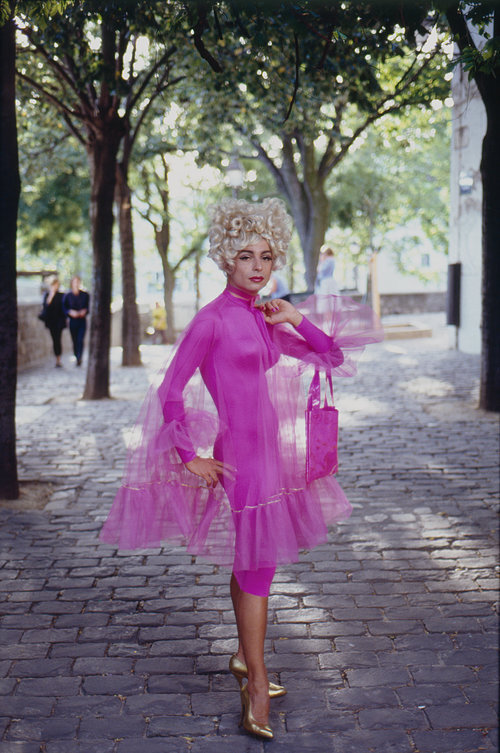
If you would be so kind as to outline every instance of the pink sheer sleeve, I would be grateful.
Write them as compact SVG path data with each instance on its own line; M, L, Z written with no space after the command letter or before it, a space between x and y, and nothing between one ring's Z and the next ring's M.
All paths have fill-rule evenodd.
M281 353L308 364L312 363L316 365L331 369L342 364L344 357L341 350L330 336L313 324L304 316L300 324L293 329L287 325L271 325L271 335L275 345L277 346Z
M358 360L367 344L379 342L383 339L383 329L380 321L369 306L355 301L348 297L335 295L313 295L296 307L305 317L294 332L288 325L276 325L271 330L271 337L281 353L291 356L306 366L310 364L330 370L334 376L352 377L356 373ZM325 347L328 339L329 346Z
M211 346L213 335L213 322L207 318L197 317L186 332L166 373L163 381L158 390L158 395L162 408L163 417L172 434L175 434L174 445L183 463L189 462L197 456L189 432L183 395L184 389L196 370L202 363Z

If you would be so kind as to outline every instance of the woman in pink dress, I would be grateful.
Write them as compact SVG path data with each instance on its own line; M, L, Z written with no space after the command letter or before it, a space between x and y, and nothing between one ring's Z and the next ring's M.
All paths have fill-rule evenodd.
M209 254L228 277L225 290L197 314L177 344L160 384L151 387L141 412L129 453L124 481L101 533L101 539L127 549L157 545L166 541L186 544L189 551L232 568L230 587L239 638L237 653L231 657L229 668L240 684L243 727L249 732L269 740L274 735L268 723L269 698L286 693L282 686L269 683L264 660L268 594L277 564L298 561L299 550L325 542L328 526L349 516L351 507L334 476L326 476L308 484L305 478L304 412L306 391L301 375L319 367L339 377L355 374L354 359L366 343L381 340L381 328L370 309L337 296L328 296L328 306L311 298L300 308L278 298L260 305L257 294L268 282L273 270L283 265L291 233L291 222L280 199L265 199L261 204L232 199L223 202L214 209Z

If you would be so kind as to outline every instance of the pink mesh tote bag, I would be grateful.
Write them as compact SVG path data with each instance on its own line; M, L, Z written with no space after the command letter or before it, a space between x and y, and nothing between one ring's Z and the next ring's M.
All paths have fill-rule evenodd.
M338 412L333 403L333 387L331 373L327 371L326 380L330 390L332 405L328 404L326 391L323 406L321 406L321 387L319 371L317 368L309 388L307 408L305 412L306 426L306 480L308 484L319 478L336 473L338 469Z

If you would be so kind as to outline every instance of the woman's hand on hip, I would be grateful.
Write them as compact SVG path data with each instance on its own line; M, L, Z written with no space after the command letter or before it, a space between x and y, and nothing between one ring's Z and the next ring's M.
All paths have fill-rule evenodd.
M289 323L296 327L300 324L303 318L302 314L289 302L282 299L276 298L259 305L260 310L263 312L265 321L270 324L285 323Z
M192 473L204 479L208 487L212 488L216 486L219 480L219 475L223 475L233 480L234 478L234 468L226 463L210 458L195 457L194 459L185 463L186 468Z

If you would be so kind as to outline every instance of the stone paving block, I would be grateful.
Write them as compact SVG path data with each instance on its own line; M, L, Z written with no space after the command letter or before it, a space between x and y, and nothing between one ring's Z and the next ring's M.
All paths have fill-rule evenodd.
M78 628L68 628L66 629L47 629L37 630L35 629L25 630L21 639L23 643L64 643L77 640Z
M397 688L397 694L403 707L410 708L437 706L441 706L445 704L463 704L465 701L465 689L453 684L448 685L444 684L440 685L428 684Z
M27 678L19 681L16 692L17 695L38 696L65 696L76 695L79 691L81 680L77 677L40 677L35 679Z
M30 658L35 659L46 656L50 648L50 644L20 644L4 646L0 646L0 659L8 659L12 660L17 659Z
M431 633L466 633L466 634L483 632L482 627L477 619L471 617L461 618L449 617L441 618L437 617L429 619L424 619L425 629Z
M210 623L216 624L220 623L220 617L219 613L214 611L208 612L194 612L172 612L167 615L167 625L204 625Z
M140 629L138 635L138 639L140 643L154 642L168 640L174 640L192 638L196 638L196 629L194 625L190 626L183 626L167 625L167 626L143 628ZM203 637L201 632L199 637Z
M133 667L133 660L121 658L97 657L99 658L78 658L74 663L72 673L78 675L103 675L130 674Z
M116 614L111 616L111 625L120 625L144 627L154 627L163 626L165 622L165 614L161 613L156 614L154 613L145 613L142 612L134 614Z
M56 644L50 648L50 658L69 657L77 658L82 657L104 657L108 648L108 644L104 643L89 643L91 644L74 643L68 644L62 643L60 644Z
M205 716L215 717L219 715L223 712L229 713L232 711L238 715L241 707L239 694L236 684L232 684L228 690L224 691L213 691L209 693L192 693L191 697L192 713L198 717Z
M264 750L272 743L265 743L242 732L237 734L225 735L209 735L197 738L193 742L190 752L193 753L256 753ZM278 742L275 738L272 742L273 750ZM303 748L304 751L310 752L310 748ZM290 753L293 753L293 749L289 747Z
M268 671L274 672L281 672L285 670L300 671L304 672L318 669L318 659L316 655L294 654L271 654L266 657L266 664Z
M274 650L277 655L284 653L289 654L287 653L295 654L293 653L315 654L328 652L333 650L333 646L331 641L324 639L307 638L303 639L300 638L296 639L287 639L274 641Z
M327 611L322 609L310 609L292 610L276 610L276 617L279 622L306 622L306 623L329 620L329 615Z
M155 641L152 645L149 653L150 657L170 655L191 656L201 654L208 653L209 649L208 641L201 639L188 639L182 640Z
M53 615L60 614L77 614L81 612L82 607L81 603L73 601L53 601L51 602L44 600L33 604L30 610L34 613L37 613ZM91 608L88 605L87 608Z
M16 685L16 678L4 678L0 680L0 696L7 695L13 692Z
M411 667L410 672L416 684L427 684L432 683L436 684L447 683L460 684L477 682L477 677L474 672L470 667L460 666L444 667L446 666L429 666L420 668Z
M326 654L321 654L318 656L320 669L336 669L341 670L366 667L369 668L378 667L378 655L374 652L357 652L336 651Z
M446 634L417 635L407 634L408 635L396 636L393 641L394 649L398 651L418 651L420 650L440 652L447 652L454 649L454 643L450 636Z
M30 718L12 722L6 734L6 740L31 740L45 742L50 740L71 739L75 739L78 726L80 722L75 718L59 717L39 720L31 719Z
M473 634L469 635L465 634L458 634L454 639L454 641L458 647L465 649L494 649L494 650L498 649L498 636L492 633L488 634Z
M192 674L194 669L194 658L186 656L178 657L159 657L142 659L138 659L135 665L135 673L139 675L158 674Z
M144 719L141 715L130 715L126 716L122 715L114 717L108 716L105 718L95 718L87 717L83 718L80 724L78 734L79 739L84 740L93 740L112 739L134 737L139 737L143 735L146 728L146 723Z
M81 630L79 637L79 641L84 642L101 642L105 641L110 642L119 642L132 640L136 640L138 633L137 627L113 626L103 626L101 627L86 627Z
M428 650L416 651L407 651L402 650L390 652L378 652L378 662L381 667L392 666L404 666L413 667L432 666L436 664L438 660L436 652Z
M91 627L98 627L105 626L109 619L108 615L99 613L84 613L82 614L68 614L58 615L55 620L55 624L56 628L69 628L74 627L78 628Z
M182 694L166 693L162 694L149 692L142 695L138 695L127 698L124 708L124 713L146 716L148 717L170 715L181 715L190 713L189 698L187 694ZM205 693L207 696L212 694Z
M173 735L195 737L200 735L213 734L215 731L215 721L207 717L183 716L163 716L153 718L148 725L147 734L148 737L166 737Z
M166 675L161 674L157 676L149 676L147 683L149 693L167 694L204 692L208 692L209 688L209 677L206 675L184 675L180 674Z
M424 634L424 628L422 622L415 620L389 620L385 621L381 620L378 621L372 620L367 622L368 629L371 634L376 636L380 635L397 636L403 634Z
M420 753L458 753L478 753L494 751L488 738L482 730L445 730L416 731L411 734Z
M427 729L429 726L428 721L422 711L393 708L383 708L369 709L359 710L359 722L362 729L382 729L393 728L409 730L418 729Z
M20 660L16 662L13 670L11 671L14 676L21 678L43 678L58 677L62 675L71 675L72 660L65 658L59 658L57 659L40 659Z
M463 703L446 706L432 706L425 710L434 729L457 729L468 728L491 727L497 726L498 720L497 715L491 706L484 704Z
M19 642L22 638L23 634L23 630L7 629L0 629L0 645L8 645L13 644Z
M88 741L81 742L75 741L66 741L60 742L56 741L47 743L43 753L114 753L115 742L111 740L106 740L92 741L92 747L90 751Z
M475 667L483 667L487 665L498 667L498 651L491 649L463 649L457 648L453 650L440 652L440 660L446 665L463 665Z
M144 682L141 678L134 675L129 676L113 675L107 676L92 676L83 678L83 692L90 695L122 695L126 696L144 693Z
M395 688L409 684L410 680L410 675L405 669L401 668L393 669L385 668L383 669L353 669L346 672L348 682L351 687L390 687Z
M3 628L17 628L22 630L32 628L45 628L50 626L52 620L51 616L36 615L30 614L22 614L18 615L6 615L2 617L0 623Z
M109 657L123 657L133 659L148 656L150 652L149 647L146 645L141 646L133 642L131 643L116 643L108 645L107 653Z
M135 737L118 742L117 753L188 753L188 741L180 737L170 738L166 737L158 738L139 738ZM213 753L217 753L218 749L216 746Z
M312 623L310 627L310 632L313 637L322 637L327 636L335 639L339 636L348 636L365 635L367 632L367 628L363 622L337 622L332 621L328 622L324 622Z
M2 660L4 661L0 661L0 678L2 678L6 676L9 672L12 662L8 660Z
M2 715L10 717L49 717L55 704L55 698L45 697L12 696L2 698L0 706Z
M327 698L329 705L333 709L341 709L353 711L359 711L363 709L384 708L393 708L399 705L397 696L394 690L387 688L371 688L367 690L363 688L351 688L346 687L337 689L327 689Z
M39 743L33 742L21 741L17 742L13 741L0 741L0 753L40 753L41 748Z
M391 651L393 648L393 643L390 637L365 635L359 636L355 635L335 638L335 646L338 651Z
M88 716L97 717L117 716L121 712L122 706L122 700L116 696L100 695L80 695L71 697L60 697L56 699L56 703L55 716L74 716L83 718Z
M352 712L348 712L335 710L329 710L323 706L323 707L312 709L297 710L287 713L286 719L287 731L292 734L298 731L304 731L320 733L347 731L355 729L357 725L355 717Z

